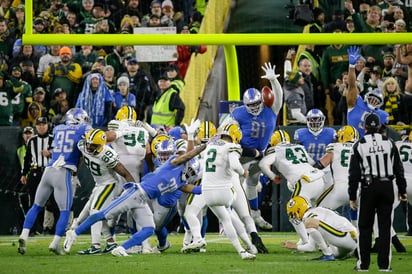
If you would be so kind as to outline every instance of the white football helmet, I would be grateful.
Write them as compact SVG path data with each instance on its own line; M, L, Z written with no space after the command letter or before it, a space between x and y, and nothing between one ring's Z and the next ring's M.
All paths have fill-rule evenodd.
M307 122L307 126L309 130L312 134L317 135L321 132L324 126L325 118L326 118L321 110L315 108L309 111L306 116Z
M75 125L80 124L88 124L90 123L90 119L86 111L82 109L78 108L73 108L69 110L68 110L66 114L65 115L65 123L67 124L71 124Z
M371 110L379 109L382 106L384 102L384 97L381 90L379 89L374 89L367 92L364 97L364 101Z
M254 88L249 88L244 92L243 97L243 102L248 112L255 116L259 115L263 109L263 105L262 98L260 91Z

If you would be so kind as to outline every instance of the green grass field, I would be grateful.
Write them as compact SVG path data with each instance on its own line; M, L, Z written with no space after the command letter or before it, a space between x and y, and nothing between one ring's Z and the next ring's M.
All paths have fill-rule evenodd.
M207 235L207 253L180 254L180 250L182 243L182 234L172 234L168 237L173 246L162 254L138 254L127 257L114 257L109 254L83 256L74 254L78 251L85 249L90 246L90 235L80 236L72 249L71 255L57 256L48 251L48 246L53 236L38 236L29 238L27 252L24 256L17 253L17 236L0 236L0 273L134 273L164 273L168 274L181 273L307 273L314 273L318 274L325 273L354 273L353 268L355 264L355 258L339 261L324 262L310 260L320 256L321 252L309 253L294 253L279 246L281 242L287 240L297 240L296 234L292 233L261 233L262 238L271 254L258 254L255 261L242 261L226 237L213 233ZM408 253L399 253L393 252L392 267L394 273L411 273L412 265L412 237L398 236L406 247ZM372 255L372 262L369 273L377 273L376 255ZM120 243L128 238L124 234L116 237ZM157 244L153 236L150 241L153 245Z

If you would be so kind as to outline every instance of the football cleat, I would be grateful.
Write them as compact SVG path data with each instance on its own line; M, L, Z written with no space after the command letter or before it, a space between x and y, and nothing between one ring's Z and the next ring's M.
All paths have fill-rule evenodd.
M239 255L241 256L242 260L252 260L256 259L256 256L253 254L247 252L247 251L244 250L240 252Z
M252 245L247 248L246 250L247 252L252 254L254 255L258 254L258 250L255 245L252 244Z
M260 210L251 210L251 215L256 225L262 229L266 230L270 230L272 229L272 225L270 223L263 219L263 218L261 215L261 214Z
M102 251L100 247L97 247L93 245L87 249L82 251L78 251L77 254L80 255L99 255L103 252Z
M74 230L68 230L66 233L66 239L65 239L63 247L65 252L68 253L69 253L72 246L76 240L77 236Z
M27 241L21 238L19 238L18 243L18 253L23 254L21 255L25 254L25 253L27 249L26 242Z
M333 261L335 260L335 256L333 255L323 255L321 256L313 259L311 260L324 261Z
M108 253L112 251L112 250L118 246L117 243L113 242L114 243L109 243L109 241L106 245L105 250L104 248L103 253Z
M135 245L137 246L133 246L126 250L127 253L130 254L142 254L142 246L140 245L141 246Z
M207 246L207 244L205 240L203 239L200 240L195 242L189 243L191 244L186 245L181 249L181 253L189 253L193 251L198 250Z
M167 243L163 246L161 246L157 245L154 249L156 252L156 250L160 252L163 252L170 248L172 246L170 242L165 242Z
M267 249L263 243L261 239L256 232L253 232L249 235L251 235L252 242L257 249L258 251L258 253L266 254L269 253Z
M65 255L61 248L62 247L58 244L56 245L50 244L49 249L49 251L55 253L57 255Z
M122 246L117 246L119 247L114 248L111 252L112 255L118 257L129 256L129 255L126 251Z

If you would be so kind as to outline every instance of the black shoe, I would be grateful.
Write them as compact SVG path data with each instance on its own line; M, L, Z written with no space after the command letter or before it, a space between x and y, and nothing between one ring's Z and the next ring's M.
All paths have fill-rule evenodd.
M405 253L406 251L406 249L403 244L402 244L397 236L398 235L396 235L392 237L392 243L398 253Z
M251 234L252 242L258 250L259 254L260 253L266 254L269 253L267 249L263 243L261 239L256 232L252 232Z

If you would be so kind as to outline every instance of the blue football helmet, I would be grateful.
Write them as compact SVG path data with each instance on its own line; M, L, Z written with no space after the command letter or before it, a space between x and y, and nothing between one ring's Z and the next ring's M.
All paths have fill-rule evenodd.
M379 109L382 106L384 102L384 97L381 90L379 89L374 89L367 92L364 97L364 101L371 110Z
M324 126L324 123L326 118L322 111L318 109L314 108L308 112L306 116L307 122L307 126L309 130L312 134L319 134L322 130Z
M247 111L251 114L255 116L259 115L263 109L263 105L262 98L260 91L254 88L249 88L244 92L243 97L243 102L246 107Z
M169 139L167 139L161 142L157 149L157 156L156 156L160 163L163 163L167 161L176 151L176 147L173 139L171 138Z
M65 123L68 124L76 125L81 124L88 124L90 123L90 119L86 111L82 109L78 108L73 108L69 110L68 110L66 114L65 115Z
M183 181L187 181L189 183L194 183L197 179L198 178L201 171L200 162L196 159L198 158L193 158L188 161L187 161L183 170L182 171L182 179Z

